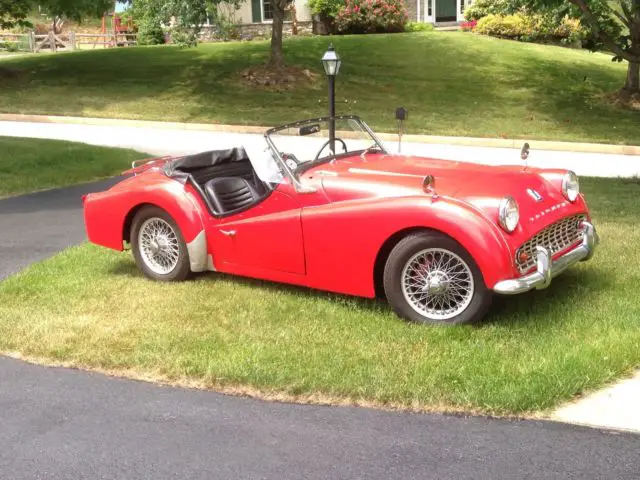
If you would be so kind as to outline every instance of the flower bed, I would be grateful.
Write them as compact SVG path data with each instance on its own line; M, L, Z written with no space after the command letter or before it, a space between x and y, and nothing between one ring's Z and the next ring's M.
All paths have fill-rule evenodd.
M339 11L334 22L339 33L377 33L402 32L408 19L408 15L406 7L403 0L346 0L345 4Z

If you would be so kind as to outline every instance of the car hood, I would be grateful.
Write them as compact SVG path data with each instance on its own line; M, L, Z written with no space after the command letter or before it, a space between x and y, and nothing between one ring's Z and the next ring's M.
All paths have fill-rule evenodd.
M519 203L521 219L531 220L526 222L520 221L532 231L543 227L536 222L547 213L547 219L569 214L574 210L580 210L579 205L566 202L559 188L541 174L540 170L526 167L522 165L496 166L409 156L376 154L367 156L363 159L359 156L338 160L333 163L319 166L304 174L321 176L324 190L330 201L340 201L360 198L393 196L424 195L423 182L427 175L433 176L433 190L440 196L452 197L472 204L495 221L501 200L508 195L512 197Z

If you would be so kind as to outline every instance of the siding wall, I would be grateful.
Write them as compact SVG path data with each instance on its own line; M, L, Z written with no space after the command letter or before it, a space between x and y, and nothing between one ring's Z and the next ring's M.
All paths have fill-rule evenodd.
M245 0L241 4L239 9L235 11L235 18L237 23L242 24L253 23L252 6L251 0ZM307 0L295 0L297 19L299 22L311 21L311 13L307 4ZM230 7L226 7L225 11L229 9ZM414 7L414 16L415 14L415 5Z

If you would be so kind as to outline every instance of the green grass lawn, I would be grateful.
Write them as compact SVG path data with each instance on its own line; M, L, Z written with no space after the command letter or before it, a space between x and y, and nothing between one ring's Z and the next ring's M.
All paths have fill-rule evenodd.
M85 144L53 140L45 140L29 138L0 137L0 197L85 182L115 175L130 167L132 161L150 156L133 150L90 146Z
M557 47L514 42L460 32L430 32L410 34L292 38L284 42L287 62L309 69L319 74L315 82L290 91L266 91L244 85L238 72L267 60L268 42L202 44L197 48L151 47L107 50L43 56L34 55L2 61L4 66L18 69L22 74L0 81L0 112L71 115L196 122L271 125L326 113L326 84L319 60L331 40L344 61L337 83L338 113L360 113L376 130L395 131L394 111L400 104L409 109L408 131L450 135L529 138L640 144L640 112L614 107L605 97L624 85L625 65L612 63L608 55Z
M555 280L550 288L516 297L497 297L491 315L479 326L431 327L408 324L398 319L384 303L214 274L199 275L195 280L177 284L155 283L142 278L129 255L86 245L74 248L0 283L0 351L48 361L118 372L128 375L237 392L258 392L275 398L353 402L423 409L470 410L497 414L526 413L550 408L581 392L601 386L640 366L640 304L636 290L640 281L640 229L635 227L640 210L640 184L635 180L582 179L603 244L592 261L576 266Z

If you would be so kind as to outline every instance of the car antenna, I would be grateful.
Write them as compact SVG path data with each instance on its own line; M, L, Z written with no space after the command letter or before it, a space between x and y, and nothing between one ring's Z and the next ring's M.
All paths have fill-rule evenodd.
M525 142L521 150L520 156L525 163L525 171L528 167L528 162L527 160L529 155L530 149L529 143Z
M398 153L401 153L401 144L403 132L403 122L408 119L408 111L403 107L398 107L395 112L395 117L397 121L398 127Z

